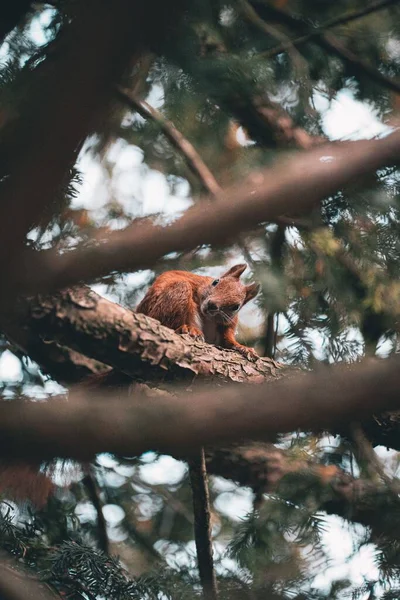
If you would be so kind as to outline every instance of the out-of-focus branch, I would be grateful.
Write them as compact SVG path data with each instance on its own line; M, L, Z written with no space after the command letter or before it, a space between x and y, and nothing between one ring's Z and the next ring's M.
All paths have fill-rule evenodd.
M308 79L308 64L304 58L290 41L286 35L262 19L247 0L241 0L238 4L243 17L256 28L271 37L273 37L285 45L288 52L294 65L297 67L298 73Z
M30 597L36 600L60 600L61 596L57 593L45 583L41 581L25 567L12 558L6 552L0 551L0 595L3 600L26 600Z
M82 481L83 484L86 488L90 502L92 503L97 515L97 534L99 547L104 553L109 554L110 550L109 537L108 539L106 520L103 513L103 504L100 498L100 489L97 482L93 466L88 464L83 466L84 473L85 475Z
M399 3L399 0L378 0L362 8L347 12L345 14L327 21L306 34L290 40L263 53L266 58L272 57L289 50L294 46L297 46L316 38L328 30L342 25L346 25L352 22L370 14L384 9Z
M91 0L75 5L69 23L55 41L45 60L27 78L25 94L29 99L18 106L19 118L10 119L2 131L2 143L1 150L3 179L0 191L0 237L2 254L12 258L21 248L28 230L43 217L44 210L54 204L54 199L61 196L61 189L87 135L92 132L111 97L110 91L111 85L124 69L127 60L135 50L137 24L132 11L132 3L127 0L117 0L111 4ZM12 260L2 261L1 270L8 269L12 273L15 267Z
M211 528L211 516L209 494L204 450L202 447L197 456L193 457L189 462L189 472L192 491L193 510L195 519L194 524L195 539L199 573L203 591L203 596L204 600L217 600L218 596L216 575L214 569L212 539Z
M148 398L139 397L123 398L96 390L96 397L80 392L71 393L69 401L54 399L48 403L25 402L0 402L0 455L18 460L28 455L33 459L64 457L86 460L101 452L110 452L124 456L141 454L146 451L155 450L178 456L190 456L202 446L219 446L245 439L271 439L278 433L296 430L311 431L335 430L354 420L361 421L376 412L399 409L400 403L398 392L400 380L398 358L381 361L366 360L358 366L323 368L316 374L307 373L260 385L226 387L185 396Z
M400 529L400 521L387 520L387 514L399 507L399 500L391 485L391 480L382 485L367 479L355 479L334 465L324 465L300 458L294 458L288 453L269 444L257 443L250 443L212 451L206 455L207 467L210 473L233 480L243 486L251 487L254 491L260 493L283 494L285 500L297 502L299 476L303 476L303 480L318 484L320 504L317 509L359 522L372 529L374 535L385 535L398 537ZM380 505L380 510L376 511L376 503Z
M221 192L221 188L199 154L194 147L181 133L172 122L164 118L159 111L143 100L139 100L128 90L117 88L116 92L119 99L125 104L145 118L150 119L157 123L164 134L175 148L177 148L185 159L189 167L192 171L199 179L207 192L212 195L216 195Z
M314 38L316 43L329 52L334 54L347 64L350 69L356 73L363 73L373 80L396 93L400 93L400 83L397 81L385 75L380 71L369 63L356 55L342 44L333 34L322 31ZM254 0L258 3L262 4L266 11L280 22L293 28L302 35L307 35L309 32L307 24L299 18L293 16L287 11L282 8L279 8L268 3L263 0Z
M26 289L47 290L68 286L80 281L89 281L113 271L129 271L150 266L161 257L169 252L187 250L201 244L227 244L239 233L250 229L260 222L272 220L288 212L299 212L309 210L318 202L347 184L359 179L381 167L397 162L400 148L400 130L383 139L329 144L292 157L273 168L251 175L245 183L226 190L207 206L203 203L188 210L182 218L167 226L155 226L149 222L134 223L126 229L110 234L106 240L94 247L83 247L59 256L54 249L26 257L25 277L20 284Z

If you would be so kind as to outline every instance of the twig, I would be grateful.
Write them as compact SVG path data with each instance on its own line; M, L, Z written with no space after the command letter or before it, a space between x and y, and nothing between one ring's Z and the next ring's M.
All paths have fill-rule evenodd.
M213 560L213 553L211 531L211 517L209 495L204 450L202 447L199 453L199 455L189 461L189 472L193 498L194 524L195 539L200 579L202 584L204 600L217 600L218 596L216 579Z
M297 46L314 39L318 37L329 29L342 25L346 25L351 22L373 13L384 9L392 5L399 3L399 0L379 0L363 8L348 12L341 16L340 17L332 18L308 33L291 40L262 53L262 56L269 58L291 49L292 46Z
M376 68L356 55L342 44L333 34L321 32L315 38L316 43L329 52L334 53L352 69L357 72L362 72L378 83L395 92L400 94L400 83L383 74ZM262 3L266 10L277 19L290 27L295 29L305 35L309 33L307 24L298 18L293 16L287 11L262 1Z
M262 19L247 0L239 0L239 6L244 17L257 28L268 35L280 41L286 48L298 70L306 78L308 78L308 66L307 62L290 41L287 36Z
M176 148L182 153L189 167L192 171L200 180L203 186L208 193L215 195L221 192L221 188L217 183L213 175L191 143L185 138L172 122L164 118L159 111L143 100L139 100L128 90L117 87L116 89L117 97L132 109L136 111L144 117L152 120L157 123L162 131L172 144Z
M104 553L109 554L110 549L109 546L109 538L108 538L106 521L102 509L102 503L100 499L100 492L99 488L92 465L87 464L82 466L85 474L82 482L85 486L88 494L89 499L92 503L95 509L97 517L97 531L99 547Z
M286 238L285 234L286 230L286 226L282 224L279 224L276 231L272 236L270 252L271 256L271 262L272 270L278 275L282 273L283 267L283 254ZM274 319L275 313L268 314L266 331L264 341L264 356L271 358L274 358L274 349L276 346L276 333L274 325Z

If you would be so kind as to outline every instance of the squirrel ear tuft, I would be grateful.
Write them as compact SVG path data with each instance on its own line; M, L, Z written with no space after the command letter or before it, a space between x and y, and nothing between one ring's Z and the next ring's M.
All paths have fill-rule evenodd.
M260 284L256 283L253 283L245 287L246 291L246 294L245 299L243 304L245 304L252 299L259 293L260 289Z
M227 272L222 275L222 279L224 277L234 277L238 279L239 279L242 274L246 269L247 268L247 264L239 264L230 268Z

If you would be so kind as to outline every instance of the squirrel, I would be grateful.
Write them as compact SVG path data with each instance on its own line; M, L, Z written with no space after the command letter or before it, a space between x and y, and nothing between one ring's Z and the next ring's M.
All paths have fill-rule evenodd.
M144 314L158 320L164 325L181 334L188 334L193 337L218 346L239 351L241 354L257 356L255 350L239 343L235 337L238 320L238 313L241 308L258 294L260 287L256 282L246 286L240 281L240 277L247 267L247 264L239 264L232 267L225 273L217 279L184 271L168 271L158 276L135 311Z
M255 350L238 343L235 337L239 309L259 293L259 285L255 283L245 286L239 279L247 267L246 264L237 264L217 279L207 276L202 276L184 271L168 271L158 276L135 311L144 314L158 320L164 325L181 334L187 334L208 343L239 351L242 355L258 357ZM18 502L27 499L39 508L45 505L49 496L53 494L55 489L50 476L53 465L44 473L39 472L39 465L18 464L9 466L0 464L0 494ZM116 387L127 384L131 381L129 377L113 369L104 373L88 377L82 384L87 388L104 387Z

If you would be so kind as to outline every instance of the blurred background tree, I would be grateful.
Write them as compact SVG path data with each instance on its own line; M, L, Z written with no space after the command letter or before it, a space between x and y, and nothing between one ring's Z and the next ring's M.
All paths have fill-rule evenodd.
M173 220L205 193L216 195L221 187L238 182L255 169L329 140L384 135L398 124L400 81L400 7L398 2L262 0L192 0L171 19L155 10L144 30L150 37L148 47L116 83L111 107L89 135L48 219L33 224L28 240L33 249L69 248L148 216L163 224ZM386 481L397 474L399 444L392 440L390 452L379 449L385 465L377 465L368 453L369 441L348 431L346 437L317 437L302 433L281 437L275 447L259 444L245 453L208 456L215 560L220 598L283 599L396 598L400 597L397 492ZM173 267L218 276L232 261L247 261L250 276L262 282L262 291L256 302L243 311L240 340L282 363L309 369L320 363L353 362L371 353L386 357L398 350L399 281L400 255L399 172L388 167L371 176L366 184L338 192L309 214L288 215L236 240L227 250L204 245L189 253L170 253L154 269L132 274L115 273L97 282L92 289L125 306L134 308L158 273ZM190 487L186 463L149 452L141 457L120 459L102 454L90 468L72 464L50 470L57 489L39 509L28 503L14 504L5 491L0 524L0 545L25 559L35 571L71 598L192 598L201 594L196 567ZM63 34L83 1L61 0L49 3L13 2L0 8L1 105L0 122L15 113L22 141L36 117L35 103L28 111L31 95L40 99L41 71L54 53L63 53ZM32 361L3 336L0 340L0 383L4 397L11 400L22 394L43 399L66 389L68 378ZM333 485L339 472L360 485L346 504ZM7 178L8 155L2 150L1 179ZM10 128L6 127L0 143L8 143ZM280 474L273 485L269 479L276 470ZM43 165L44 177L52 163Z

